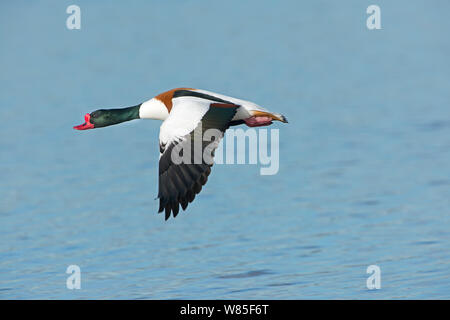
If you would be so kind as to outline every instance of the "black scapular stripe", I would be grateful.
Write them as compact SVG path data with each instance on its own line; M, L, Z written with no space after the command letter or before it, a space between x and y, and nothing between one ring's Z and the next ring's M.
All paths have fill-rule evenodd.
M184 90L178 90L174 92L173 97L174 98L186 96L190 96L197 97L213 101L226 104L234 104L235 106L235 103L230 102L211 95L206 94L194 91Z

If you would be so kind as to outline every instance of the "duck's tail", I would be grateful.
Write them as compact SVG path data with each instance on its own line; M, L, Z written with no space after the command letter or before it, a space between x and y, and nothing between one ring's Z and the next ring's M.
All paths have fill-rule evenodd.
M268 112L264 111L260 111L258 110L259 111L254 111L252 112L252 116L261 117L270 117L271 119L285 123L288 123L288 121L286 117L284 115L277 113Z

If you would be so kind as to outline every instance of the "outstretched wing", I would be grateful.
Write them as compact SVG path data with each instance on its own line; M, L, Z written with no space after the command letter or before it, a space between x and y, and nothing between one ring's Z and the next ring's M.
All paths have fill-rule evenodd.
M175 218L179 212L179 205L184 211L207 182L213 163L214 152L230 123L237 111L238 105L223 103L212 103L208 102L202 112L198 110L188 111L189 107L197 107L196 103L177 106L178 110L185 109L177 114L172 109L171 116L179 118L170 122L170 118L167 125L161 127L160 142L159 179L159 188L158 197L160 201L159 213L165 210L165 217L167 221L172 211ZM188 133L183 133L183 127L195 127ZM189 113L194 114L190 119L186 119ZM187 116L180 120L183 113ZM195 123L188 123L194 121Z

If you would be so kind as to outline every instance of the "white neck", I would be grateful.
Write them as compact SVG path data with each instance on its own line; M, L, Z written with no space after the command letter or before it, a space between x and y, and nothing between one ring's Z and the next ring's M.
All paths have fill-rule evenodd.
M153 98L143 103L142 104L139 110L139 115L141 119L145 119L166 120L169 115L168 110L164 103L157 99Z

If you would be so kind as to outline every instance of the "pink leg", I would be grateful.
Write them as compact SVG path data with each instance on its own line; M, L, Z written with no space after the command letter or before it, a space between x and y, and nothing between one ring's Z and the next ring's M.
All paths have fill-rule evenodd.
M272 124L272 118L263 116L252 116L252 117L245 119L244 120L247 126L252 127L267 126L271 124Z

